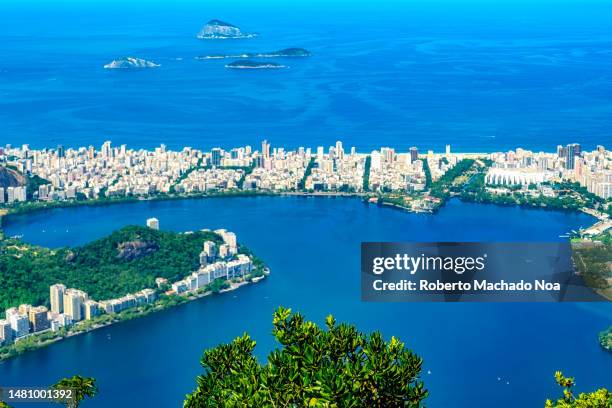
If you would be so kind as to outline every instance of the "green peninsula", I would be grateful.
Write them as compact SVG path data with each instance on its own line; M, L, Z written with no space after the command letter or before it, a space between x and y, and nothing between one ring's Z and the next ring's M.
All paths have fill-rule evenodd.
M69 287L77 288L88 293L90 297L98 300L115 298L147 288L156 287L156 278L163 278L173 282L184 278L200 267L200 255L204 241L211 241L217 244L222 244L223 240L217 233L210 231L198 231L191 233L178 233L137 226L128 226L112 233L107 237L76 248L52 249L29 244L17 239L9 238L0 241L0 285L3 289L0 293L0 314L8 308L22 304L49 305L49 286L60 282ZM254 274L262 270L263 264L253 256ZM239 247L238 252L252 256L246 247Z

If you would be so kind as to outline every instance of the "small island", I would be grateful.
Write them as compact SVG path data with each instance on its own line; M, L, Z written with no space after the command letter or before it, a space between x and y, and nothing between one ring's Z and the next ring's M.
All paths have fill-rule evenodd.
M258 33L252 33L244 32L237 26L215 19L208 22L197 35L197 38L202 39L245 39L257 37Z
M252 58L277 58L281 57L286 58L292 58L309 57L313 54L311 52L303 48L287 48L281 50L268 52L258 53L251 53L229 54L216 54L200 56L195 58L199 60L218 59L241 58L245 59Z
M144 59L133 57L125 57L115 60L108 64L104 65L104 69L135 69L156 68L161 65Z
M247 283L261 281L269 272L263 262L238 242L235 234L225 229L193 231L178 233L159 230L159 220L152 218L147 221L147 227L129 226L116 231L109 236L80 247L51 249L29 244L16 238L0 239L0 270L4 290L0 294L0 312L7 317L0 318L0 361L72 336L122 321L142 316L211 294L233 290Z
M276 69L287 68L287 66L281 64L269 62L261 62L250 60L239 60L228 64L224 67L231 69Z

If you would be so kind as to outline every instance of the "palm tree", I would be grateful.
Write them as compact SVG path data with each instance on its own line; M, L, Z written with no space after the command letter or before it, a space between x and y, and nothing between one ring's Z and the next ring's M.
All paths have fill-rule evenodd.
M83 377L76 375L71 378L64 378L54 385L54 388L59 389L69 389L73 390L72 398L61 402L63 404L68 408L78 408L82 400L88 397L93 397L98 393L98 389L95 383L96 379L89 377Z

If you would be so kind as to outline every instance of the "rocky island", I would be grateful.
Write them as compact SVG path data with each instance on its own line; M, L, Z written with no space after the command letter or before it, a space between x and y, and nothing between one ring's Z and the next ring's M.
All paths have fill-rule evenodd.
M215 19L209 21L198 34L196 38L203 39L238 39L253 38L259 35L256 33L249 33L241 31L240 27Z
M114 60L110 63L103 66L106 69L135 69L152 68L156 68L161 65L144 59L133 57L125 57L120 59Z
M281 64L269 62L261 62L249 60L239 60L228 64L224 67L231 69L276 69L287 68L287 66Z
M195 58L199 60L216 59L243 58L247 59L250 58L271 58L284 57L288 58L301 57L308 57L312 55L311 52L303 48L288 48L280 50L270 52L256 53L227 54L218 54L199 56Z

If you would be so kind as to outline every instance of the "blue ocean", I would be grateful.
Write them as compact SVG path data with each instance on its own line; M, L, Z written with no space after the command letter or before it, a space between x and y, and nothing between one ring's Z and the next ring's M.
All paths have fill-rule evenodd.
M612 3L605 1L402 1L319 1L310 2L250 1L64 1L1 0L0 9L0 144L29 144L33 147L98 145L107 140L137 148L165 144L173 148L257 145L265 138L284 147L330 145L340 139L364 152L385 145L404 151L414 145L423 150L441 150L447 142L456 151L497 151L521 147L552 152L557 144L577 142L588 148L611 141L612 129ZM235 71L224 68L226 60L197 61L194 57L207 54L272 51L289 47L303 47L313 52L312 58L279 60L290 67L284 70ZM196 34L208 20L215 18L230 22L247 31L261 33L255 40L198 41ZM135 56L161 63L161 68L127 73L105 70L103 65L121 56Z

